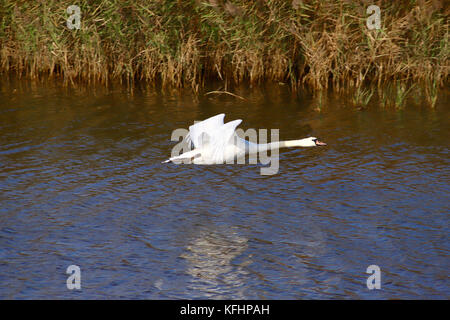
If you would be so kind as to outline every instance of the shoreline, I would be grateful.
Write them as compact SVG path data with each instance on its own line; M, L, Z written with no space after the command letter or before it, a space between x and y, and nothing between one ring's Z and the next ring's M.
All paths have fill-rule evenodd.
M0 82L0 93L15 96L27 92L32 91L39 95L47 91L55 93L59 92L71 95L99 95L124 94L129 97L150 95L170 99L176 97L186 99L195 103L206 100L213 101L221 101L238 105L263 101L265 96L277 101L282 97L302 101L306 99L312 105L314 110L321 111L337 101L344 101L349 110L366 110L374 107L384 109L401 110L421 106L427 109L434 109L446 107L445 101L447 101L450 94L450 89L447 85L434 91L431 97L425 83L417 84L389 83L379 87L367 85L356 88L342 88L338 91L331 88L320 90L304 87L293 88L285 84L277 82L264 82L254 85L244 82L238 85L234 85L226 89L220 81L210 82L196 92L189 88L166 86L159 84L144 82L136 82L131 86L116 80L106 84L99 82L76 82L72 84L57 77L50 77L46 76L32 79L25 77L20 78L13 74L7 74Z

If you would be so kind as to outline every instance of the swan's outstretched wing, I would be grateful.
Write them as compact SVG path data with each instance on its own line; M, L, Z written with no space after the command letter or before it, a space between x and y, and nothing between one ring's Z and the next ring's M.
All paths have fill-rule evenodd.
M178 156L171 157L171 158L167 160L162 162L162 163L166 163L171 162L178 163L185 162L190 163L196 158L201 156L201 154L196 150L192 150L187 152L186 152Z
M187 143L192 143L194 146L194 148L202 148L205 143L202 138L206 136L202 134L206 134L209 138L213 137L224 124L224 120L225 114L221 114L217 115L202 121L194 124L189 127L189 132L185 139Z
M228 156L235 156L226 154L229 150L228 146L233 143L236 127L243 121L240 119L231 121L223 125L211 135L210 134L208 148L210 151L211 157L214 163L220 163L224 161L230 157Z

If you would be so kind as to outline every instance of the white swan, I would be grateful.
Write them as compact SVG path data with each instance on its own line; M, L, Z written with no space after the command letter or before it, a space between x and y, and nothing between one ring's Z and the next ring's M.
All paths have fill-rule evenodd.
M235 159L250 154L287 147L306 147L323 146L327 144L314 137L309 137L304 139L257 144L241 138L235 132L236 128L243 120L235 120L224 124L224 120L225 114L219 114L190 126L188 135L185 138L187 143L193 146L193 150L184 153L178 156L172 157L162 163L173 162L185 162L197 164L218 164L229 163Z

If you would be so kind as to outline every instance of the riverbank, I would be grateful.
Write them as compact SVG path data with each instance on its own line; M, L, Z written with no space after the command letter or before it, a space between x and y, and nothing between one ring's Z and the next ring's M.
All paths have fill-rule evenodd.
M366 26L368 1L299 1L222 1L218 0L200 1L80 1L76 3L80 8L80 29L69 29L66 22L70 15L66 11L73 1L57 1L35 2L2 0L0 6L0 70L4 73L12 73L31 78L46 76L60 77L69 83L77 81L107 83L112 80L119 80L132 85L136 80L178 87L191 87L196 92L210 79L222 81L227 87L244 82L255 84L267 81L274 81L289 84L294 88L304 85L314 89L353 87L360 88L368 84L380 86L393 82L425 83L431 102L434 91L449 82L448 16L443 1L374 1L380 8L381 29L371 30ZM362 99L369 94L361 90Z

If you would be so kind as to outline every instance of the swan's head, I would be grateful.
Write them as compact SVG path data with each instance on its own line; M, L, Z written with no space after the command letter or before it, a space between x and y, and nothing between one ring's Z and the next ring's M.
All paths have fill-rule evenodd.
M301 141L302 146L307 147L322 146L326 146L327 144L318 140L318 138L314 137L309 137L307 138L299 140Z

